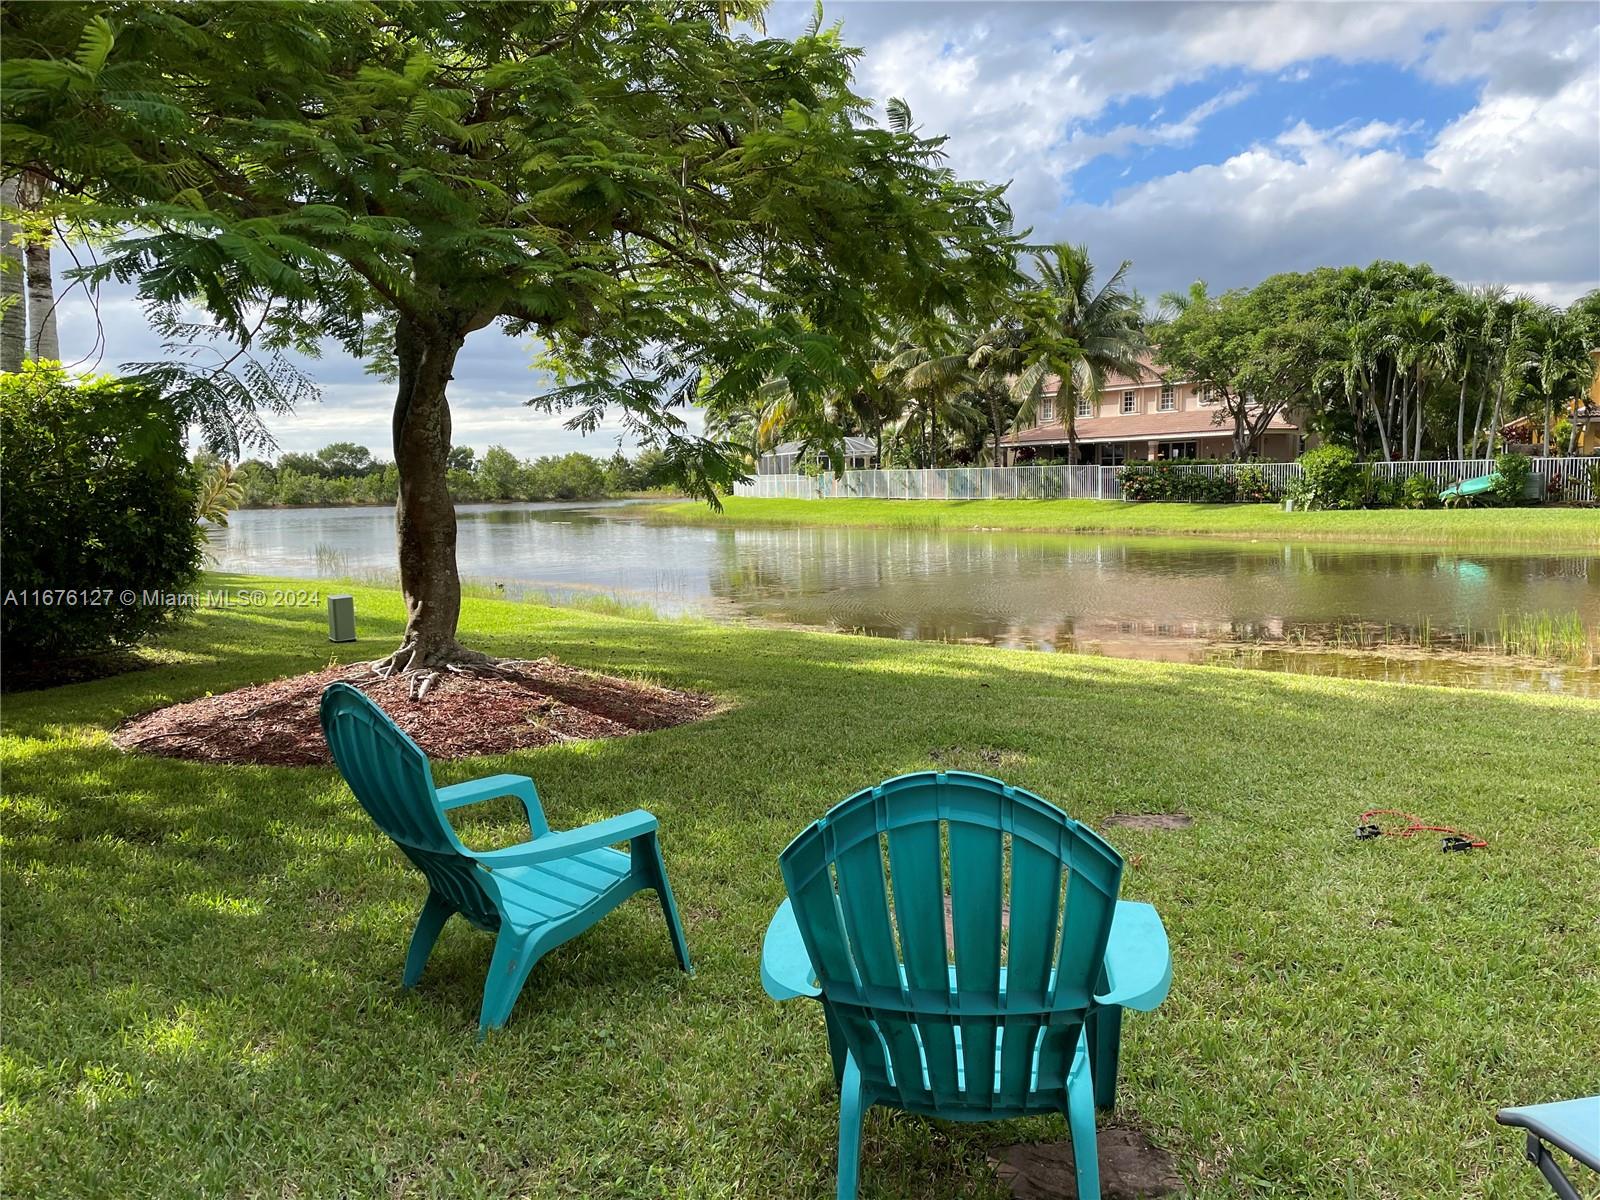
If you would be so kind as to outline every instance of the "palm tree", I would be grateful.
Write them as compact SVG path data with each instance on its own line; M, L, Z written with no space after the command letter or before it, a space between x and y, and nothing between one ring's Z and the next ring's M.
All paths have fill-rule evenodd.
M1475 363L1481 365L1487 356L1489 327L1493 305L1499 296L1493 288L1473 288L1452 298L1447 307L1444 339L1441 355L1443 364L1458 383L1458 396L1456 430L1456 460L1466 459L1465 421L1468 386ZM1481 398L1479 418L1481 422Z
M1544 401L1543 452L1548 457L1552 452L1552 436L1555 411L1558 403L1564 408L1580 393L1582 384L1589 376L1589 356L1583 324L1578 314L1540 305L1527 324L1527 338L1522 365Z
M919 443L925 430L925 464L936 469L939 465L939 426L942 418L947 431L959 429L970 433L982 420L972 401L979 379L968 363L972 354L971 340L949 324L929 323L914 329L905 329L883 366L883 376L906 403L900 431L917 431Z
M1408 293L1393 307L1387 341L1397 381L1401 406L1399 449L1401 458L1420 459L1424 423L1428 372L1443 361L1448 333L1448 313L1439 296L1429 293Z
M1031 423L1050 376L1057 380L1057 409L1065 415L1070 461L1077 461L1076 407L1079 395L1098 396L1111 372L1142 380L1145 370L1142 358L1149 349L1141 301L1123 282L1132 263L1125 259L1102 287L1094 288L1095 271L1085 246L1060 243L1032 257L1039 282L1020 297L1025 338L1020 358L1022 366L1012 387L1013 397L1018 403L1017 425Z

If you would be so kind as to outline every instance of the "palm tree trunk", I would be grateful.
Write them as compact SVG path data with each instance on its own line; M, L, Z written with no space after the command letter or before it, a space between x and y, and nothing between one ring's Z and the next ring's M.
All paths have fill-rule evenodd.
M0 221L0 305L5 305L0 320L0 371L11 372L20 371L27 350L27 314L25 296L25 266L22 248L13 242L19 230L10 221ZM0 204L14 208L17 203L17 181L13 178L0 182Z
M1471 357L1470 352L1466 358L1461 378L1458 399L1457 434L1456 438L1457 460L1465 460L1465 407L1468 379L1471 367Z
M1487 376L1483 388L1479 391L1473 427L1474 433L1474 451L1477 451L1477 439L1483 435L1483 423L1485 403L1490 387Z
M1065 425L1068 444L1068 466L1078 465L1078 451L1076 421L1076 401L1071 370L1058 375L1057 405L1065 404L1062 414L1062 419Z
M1375 392L1369 392L1368 397L1377 427L1383 456L1385 461L1394 461L1390 448L1383 414L1379 409Z
M1389 432L1392 425L1395 412L1396 384L1396 371L1390 370L1386 387L1387 397L1384 413L1380 418L1380 429L1386 461L1394 461Z
M1496 440L1500 424L1500 417L1505 390L1506 381L1503 370L1499 380L1489 426L1487 430L1487 438L1485 456L1485 463L1491 461L1494 455Z
M1421 453L1425 410L1422 368L1420 363L1417 372L1415 426L1412 461L1420 461Z
M60 361L60 354L51 263L51 248L48 239L28 243L25 249L26 281L29 333L28 340L28 356L37 360Z

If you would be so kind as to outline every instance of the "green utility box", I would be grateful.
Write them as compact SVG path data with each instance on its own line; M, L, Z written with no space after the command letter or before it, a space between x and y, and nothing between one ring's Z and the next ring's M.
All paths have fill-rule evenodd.
M328 600L328 616L329 640L333 642L353 642L357 640L356 634L353 596L346 594L330 596Z

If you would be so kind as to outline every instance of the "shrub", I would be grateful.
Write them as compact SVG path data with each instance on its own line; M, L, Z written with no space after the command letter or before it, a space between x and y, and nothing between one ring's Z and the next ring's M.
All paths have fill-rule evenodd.
M1415 509L1436 507L1439 503L1440 489L1436 481L1429 476L1418 473L1407 477L1402 486L1402 502L1405 507Z
M75 380L57 366L28 363L20 373L0 374L0 503L5 515L0 560L5 590L0 629L7 655L25 661L81 656L131 644L166 621L175 606L146 600L180 591L193 581L202 555L202 535L195 516L194 478L182 449L182 424L170 404L148 386L109 377ZM121 596L131 589L140 601L128 604ZM53 602L35 601L49 592Z
M1294 492L1297 501L1309 508L1324 509L1346 509L1358 507L1368 501L1368 477L1352 451L1345 447L1329 445L1309 451L1298 459L1302 474Z
M1269 481L1260 467L1254 466L1242 466L1235 472L1234 479L1236 490L1236 498L1239 503L1251 503L1255 504L1276 502L1280 496L1279 489Z
M1495 461L1495 472L1497 477L1490 490L1497 501L1504 504L1517 504L1522 500L1526 483L1531 472L1531 463L1526 456L1513 452L1500 454Z
M1600 504L1600 458L1595 461L1585 465L1585 470L1591 494L1591 503Z

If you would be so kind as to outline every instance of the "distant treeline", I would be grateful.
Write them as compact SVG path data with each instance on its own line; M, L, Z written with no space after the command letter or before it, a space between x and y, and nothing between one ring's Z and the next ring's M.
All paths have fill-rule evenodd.
M470 446L451 450L448 475L451 494L457 503L594 499L652 489L663 485L661 452L648 450L631 459L619 452L604 460L580 452L522 460L502 446L492 446L479 458ZM398 490L398 472L395 463L375 458L368 448L347 441L329 445L314 453L285 453L274 463L252 458L237 465L231 474L241 493L240 507L395 503Z

